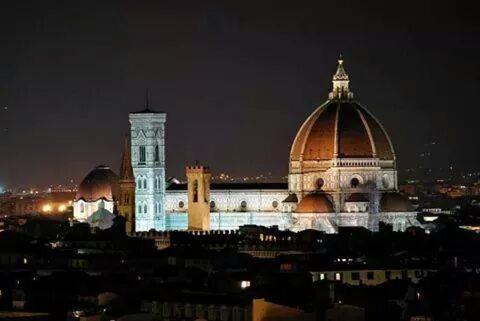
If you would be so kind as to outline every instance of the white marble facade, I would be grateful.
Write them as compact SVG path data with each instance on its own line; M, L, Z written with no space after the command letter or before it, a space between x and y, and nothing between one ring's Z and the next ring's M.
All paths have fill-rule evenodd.
M131 132L131 149L132 165L136 183L135 198L136 211L135 216L135 221L136 231L147 231L151 229L160 230L166 229L165 222L165 211L164 207L165 201L165 128L166 114L147 110L137 113L131 113L129 117Z
M234 230L243 225L277 226L283 230L301 231L307 229L314 229L323 231L327 233L335 233L340 226L360 226L372 230L377 230L379 222L391 223L395 231L403 231L410 226L418 226L415 212L393 213L381 213L373 214L368 211L353 211L347 212L342 210L337 213L297 213L286 207L284 201L289 195L288 189L280 190L254 190L211 190L211 201L215 203L211 205L210 224L212 230ZM165 224L166 230L186 230L188 225L187 211L188 203L186 190L176 190L172 191L166 190L166 207Z

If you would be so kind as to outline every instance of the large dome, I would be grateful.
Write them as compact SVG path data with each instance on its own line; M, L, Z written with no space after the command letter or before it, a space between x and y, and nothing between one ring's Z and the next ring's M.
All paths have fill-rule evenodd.
M109 201L114 201L118 199L120 189L118 176L107 166L100 165L102 166L98 166L87 175L79 186L76 196L76 200L82 199L88 202L93 202L102 199Z
M339 60L339 65L333 81L334 87L329 99L312 113L302 125L295 138L290 155L290 161L313 161L330 160L334 158L377 158L381 160L395 160L394 150L386 131L370 112L353 99L353 95L348 88L348 76L343 67L343 60Z

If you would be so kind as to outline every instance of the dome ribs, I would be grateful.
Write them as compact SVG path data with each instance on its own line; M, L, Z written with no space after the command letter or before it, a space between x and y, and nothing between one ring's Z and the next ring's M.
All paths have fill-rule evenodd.
M345 103L340 103L340 108L338 128L338 138L339 158L366 158L373 157L373 152L371 142L366 129L357 110L353 108L351 103Z
M305 145L303 149L303 160L327 160L332 159L335 151L335 125L338 105L334 103L327 104L321 113L311 126L310 130L307 134Z

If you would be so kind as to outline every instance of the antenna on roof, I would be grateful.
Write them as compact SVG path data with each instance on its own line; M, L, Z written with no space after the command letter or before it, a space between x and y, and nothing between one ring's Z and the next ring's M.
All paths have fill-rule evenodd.
M149 107L149 90L147 86L145 94L145 108L148 109L149 109L150 105Z

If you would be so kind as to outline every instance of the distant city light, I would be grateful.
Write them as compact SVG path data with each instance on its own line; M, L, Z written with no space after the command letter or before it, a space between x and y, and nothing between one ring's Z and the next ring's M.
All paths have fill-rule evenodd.
M51 212L52 210L52 206L50 204L46 204L42 207L42 211L45 212Z
M244 281L246 280L242 281L241 282L241 288L244 289L250 287L250 281Z
M58 209L59 212L64 212L66 209L66 205L63 204L59 206Z

